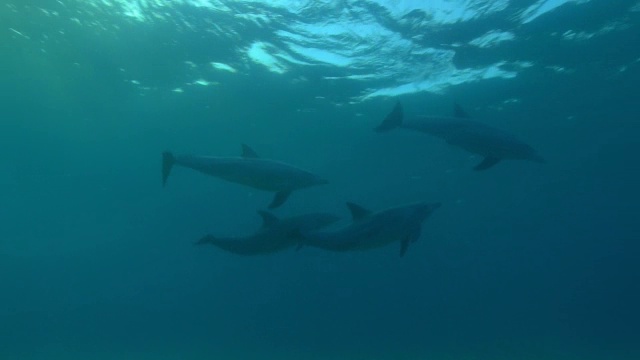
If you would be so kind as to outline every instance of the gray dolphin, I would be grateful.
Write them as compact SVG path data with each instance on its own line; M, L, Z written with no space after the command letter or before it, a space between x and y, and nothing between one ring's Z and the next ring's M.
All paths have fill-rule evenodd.
M287 199L292 191L328 183L328 181L307 171L282 162L261 158L249 146L242 144L242 157L211 157L187 155L174 156L171 152L163 152L162 157L162 178L164 187L174 165L185 167L232 182L262 190L275 192L275 196L269 206L270 210L281 206Z
M420 202L391 208L374 213L354 203L347 203L352 215L352 222L344 227L333 232L319 232L307 233L300 231L296 236L300 238L299 247L310 246L332 251L349 251L362 250L381 247L396 241L400 241L400 257L405 254L410 243L415 241L420 237L422 222L428 218L434 210L440 207L441 203Z
M255 255L272 253L292 247L298 243L298 239L294 235L298 231L311 232L332 224L338 221L339 217L332 214L324 213L313 213L281 219L270 213L265 211L258 211L263 220L263 225L255 234L242 237L234 237L224 238L211 235L207 235L196 242L197 245L206 244L210 244L229 252L241 255Z
M509 133L469 119L468 114L456 103L454 117L418 117L408 122L403 121L403 110L399 101L375 131L380 132L386 132L399 127L429 134L443 139L448 143L461 148L469 152L485 157L474 169L479 171L488 169L505 159L526 160L541 163L546 162L531 146L519 140Z

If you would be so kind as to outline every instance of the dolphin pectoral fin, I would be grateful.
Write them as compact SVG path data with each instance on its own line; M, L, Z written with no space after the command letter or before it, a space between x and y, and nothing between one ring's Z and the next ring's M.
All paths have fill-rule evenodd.
M304 240L305 238L302 232L299 228L296 228L287 235L290 239L294 239L297 241L295 249L295 251L300 251L305 245Z
M411 243L415 242L420 238L421 234L421 228L419 227L415 230L408 236L410 240Z
M244 158L259 158L259 156L252 148L245 144L242 144L242 152L241 156Z
M214 243L216 239L214 236L210 235L207 235L198 240L199 241L194 242L194 246L206 244L212 244Z
M475 165L474 170L479 171L485 170L490 168L497 164L501 159L496 157L492 157L488 156L483 159L483 161L476 166Z
M403 111L401 103L398 101L393 109L385 118L380 125L375 128L374 131L379 132L386 132L394 129L398 127L402 126L403 118Z
M535 163L545 164L547 163L546 159L541 156L537 154L534 154L530 159L530 161L537 162Z
M411 241L410 236L406 236L401 240L400 257L403 257L405 254L408 248Z
M408 248L410 243L414 243L415 242L420 238L421 232L421 228L417 227L403 238L401 241L401 245L400 254L401 258L405 254Z
M258 213L262 218L263 224L262 222L262 227L265 228L273 226L279 221L278 217L269 212L261 210L259 210Z
M166 151L162 153L162 181L163 187L165 186L168 178L171 172L172 168L175 163L175 158L171 152Z
M291 190L285 190L277 192L276 192L273 199L271 203L268 207L270 208L268 209L274 209L280 206L287 200L291 193Z

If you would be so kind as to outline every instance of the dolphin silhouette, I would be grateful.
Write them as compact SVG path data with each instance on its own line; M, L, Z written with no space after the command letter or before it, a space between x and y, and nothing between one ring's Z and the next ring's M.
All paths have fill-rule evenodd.
M373 130L377 132L386 132L396 128L403 128L429 134L444 139L447 143L461 148L467 151L485 157L474 169L478 171L489 169L502 160L510 159L517 160L527 160L540 163L545 163L544 159L530 146L506 132L472 120L469 116L459 105L455 103L454 117L417 117L411 121L405 122L401 103L398 101L394 108L386 117L380 125Z
M299 248L303 246L310 246L336 252L362 250L377 248L398 241L400 242L400 256L404 256L410 243L415 241L420 237L422 223L442 204L422 202L390 208L375 213L349 201L347 205L352 215L352 222L344 227L332 232L305 232L301 230L296 234L299 239Z
M187 155L174 156L170 151L162 152L162 180L164 187L174 165L185 167L231 182L248 186L256 189L275 192L275 196L269 206L270 210L282 205L293 191L318 185L327 184L327 180L307 171L279 161L261 158L248 146L243 144L241 157L211 157Z
M255 233L251 235L242 237L230 237L224 238L211 235L207 235L203 237L195 243L196 245L209 244L213 245L221 249L235 254L244 255L256 255L272 253L286 249L294 246L298 241L294 234L298 231L314 231L332 224L338 221L340 217L327 213L313 213L286 218L279 219L274 215L266 211L258 211L263 221L262 227Z

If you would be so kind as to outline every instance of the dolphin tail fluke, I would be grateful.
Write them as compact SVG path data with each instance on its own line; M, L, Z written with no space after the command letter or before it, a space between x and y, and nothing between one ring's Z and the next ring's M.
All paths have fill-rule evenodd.
M171 172L173 166L175 162L175 158L171 152L166 151L162 153L162 181L163 187L165 186L168 178Z
M394 129L398 127L402 126L403 118L403 111L401 103L398 101L393 109L385 118L379 126L374 129L377 132L386 132Z
M287 200L291 193L291 191L289 190L284 190L282 191L276 192L272 201L268 207L270 209L274 209L280 207Z
M474 170L479 171L486 170L492 167L502 160L501 159L496 157L492 157L488 156L483 159L483 161L474 167Z
M194 243L194 245L195 245L214 244L216 239L214 236L210 235L206 235Z

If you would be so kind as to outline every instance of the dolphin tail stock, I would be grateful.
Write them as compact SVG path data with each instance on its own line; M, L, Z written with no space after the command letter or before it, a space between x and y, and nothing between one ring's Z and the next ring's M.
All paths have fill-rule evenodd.
M274 209L280 207L287 200L290 195L292 191L290 190L283 190L275 193L274 197L272 201L268 207L270 209Z
M175 163L175 158L173 154L170 152L166 151L162 153L162 181L163 187L165 186L168 178L171 172L172 168Z
M386 132L394 129L398 127L402 126L403 118L403 109L399 100L390 113L387 114L387 115L380 125L373 130L380 133L382 132Z

